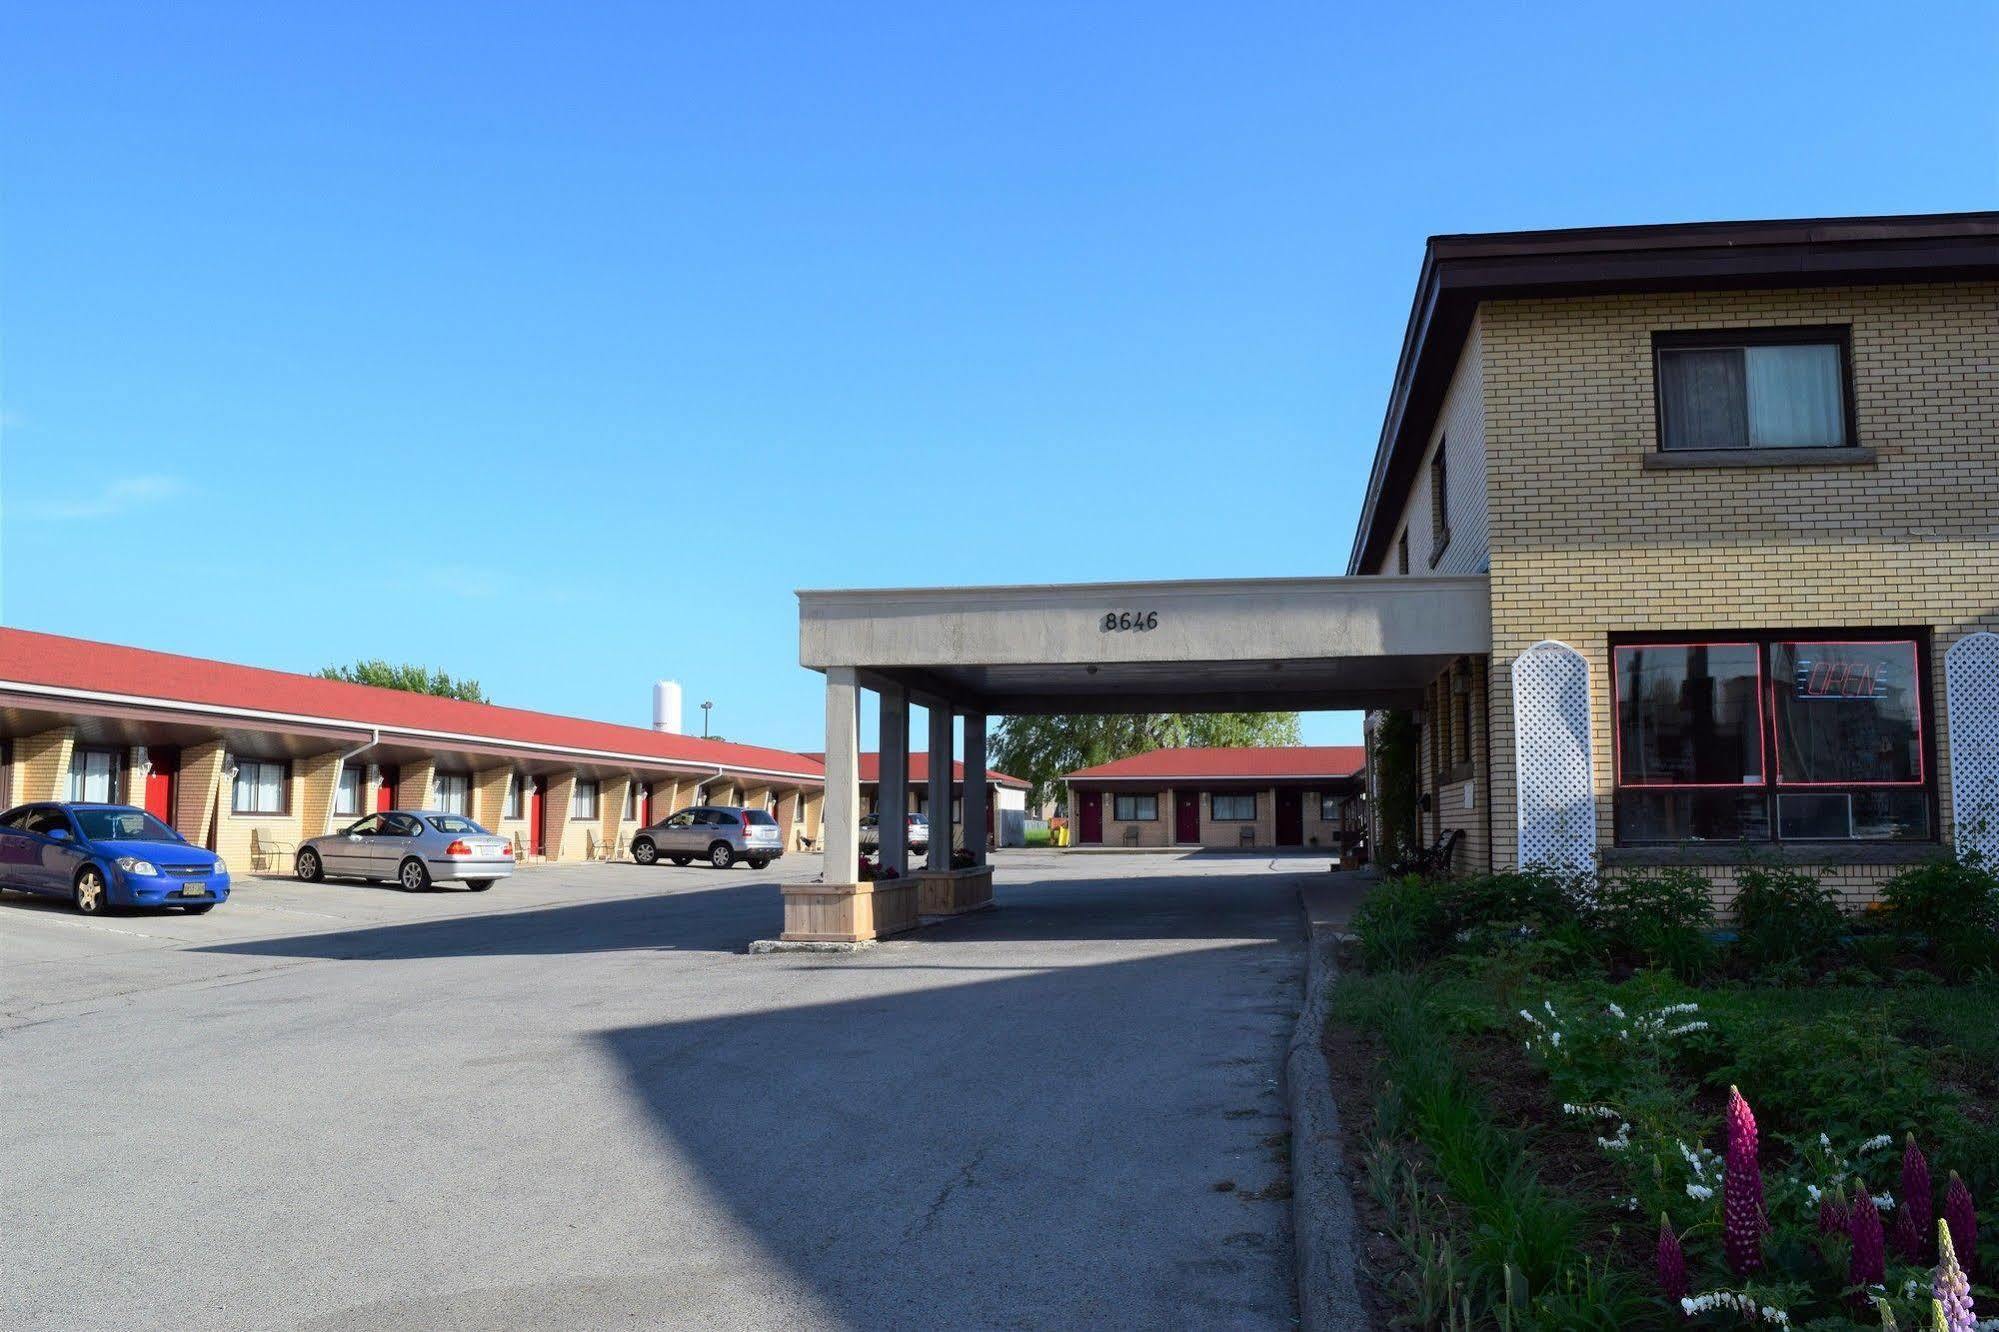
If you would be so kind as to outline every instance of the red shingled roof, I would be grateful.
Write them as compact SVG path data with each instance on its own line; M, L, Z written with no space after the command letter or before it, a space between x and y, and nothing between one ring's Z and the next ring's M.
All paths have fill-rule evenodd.
M1358 774L1364 766L1364 749L1359 746L1299 746L1291 747L1173 748L1156 750L1069 773L1069 780L1194 779L1287 779L1348 777Z
M513 743L779 775L817 783L823 780L822 764L799 753L653 731L649 729L464 701L9 628L0 628L0 688L21 684L258 713L282 713L295 720L407 732L441 732L491 744Z
M858 780L863 783L877 783L879 779L879 751L864 751L859 754ZM909 757L910 770L909 779L912 783L928 783L928 753L922 750L912 750ZM989 768L987 774L990 783L1027 790L1031 784L1024 780ZM953 781L962 784L964 776L963 762L953 761ZM808 757L823 763L823 752L809 752Z

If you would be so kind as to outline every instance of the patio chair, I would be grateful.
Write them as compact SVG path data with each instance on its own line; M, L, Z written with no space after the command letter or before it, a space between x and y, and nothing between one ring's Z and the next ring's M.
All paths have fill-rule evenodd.
M296 844L273 838L266 832L253 828L251 832L250 853L252 869L259 872L281 871L296 853Z
M1124 847L1138 847L1140 843L1140 829L1135 826L1128 826L1123 829L1122 842Z

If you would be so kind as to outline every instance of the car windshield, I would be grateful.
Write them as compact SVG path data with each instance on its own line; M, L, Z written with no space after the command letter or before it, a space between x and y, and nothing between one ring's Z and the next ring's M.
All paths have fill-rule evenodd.
M746 823L756 825L775 825L775 819L767 812L756 810L748 810L744 815Z
M74 809L73 813L86 839L93 841L133 841L178 843L184 840L177 832L150 814L136 809Z
M461 816L447 814L429 817L428 821L438 832L450 835L476 834L481 835L487 833L484 828L470 820Z

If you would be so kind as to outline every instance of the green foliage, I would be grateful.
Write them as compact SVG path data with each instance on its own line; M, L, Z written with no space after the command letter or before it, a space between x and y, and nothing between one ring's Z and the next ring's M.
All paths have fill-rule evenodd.
M1738 877L1739 890L1731 908L1738 927L1737 947L1748 962L1758 967L1782 963L1815 964L1838 949L1847 926L1835 894L1817 874L1778 866L1756 866L1742 870Z
M1300 744L1299 715L1295 713L1242 713L1055 716L1013 716L1002 721L992 736L989 766L1031 782L1030 804L1037 805L1056 794L1068 772L1164 748L1213 747L1274 747Z
M1992 968L1999 962L1999 879L1974 852L1962 856L1936 859L1898 874L1884 886L1881 896L1889 919L1895 928L1924 937L1945 973L1960 977Z
M1714 948L1709 933L1713 925L1714 909L1708 880L1686 867L1670 867L1651 873L1601 877L1594 888L1594 923L1614 955L1638 965L1660 966L1688 980L1706 974L1713 962Z
M1374 737L1374 759L1377 809L1374 816L1382 845L1373 849L1373 861L1383 865L1405 861L1419 849L1418 820L1420 726L1411 712L1390 710L1380 717Z
M476 680L454 678L442 671L411 664L392 664L380 658L359 660L351 666L333 666L322 669L318 674L323 678L483 703L490 701Z

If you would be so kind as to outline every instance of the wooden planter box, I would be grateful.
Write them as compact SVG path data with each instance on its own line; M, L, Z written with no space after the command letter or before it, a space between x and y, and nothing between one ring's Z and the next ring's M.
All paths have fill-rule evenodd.
M784 928L781 939L788 942L863 942L897 934L915 928L919 922L919 885L914 876L899 879L851 884L792 884L783 886Z
M918 870L913 877L921 885L920 910L924 916L945 916L959 914L992 906L993 873L990 865L948 870Z

